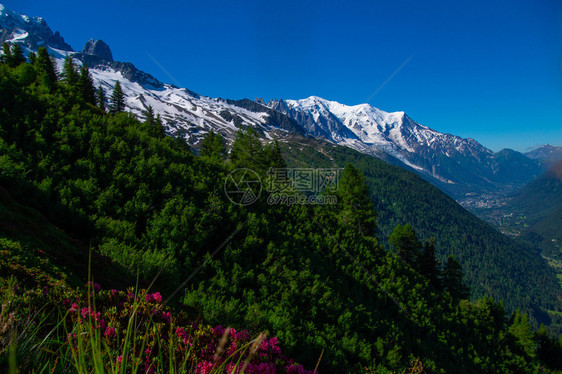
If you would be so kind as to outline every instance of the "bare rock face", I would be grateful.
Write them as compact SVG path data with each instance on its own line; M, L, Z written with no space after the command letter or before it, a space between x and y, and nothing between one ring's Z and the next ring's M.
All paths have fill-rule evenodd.
M112 62L113 58L112 53L109 46L102 40L98 40L90 39L85 45L82 51L83 54L96 56L102 59L102 60Z

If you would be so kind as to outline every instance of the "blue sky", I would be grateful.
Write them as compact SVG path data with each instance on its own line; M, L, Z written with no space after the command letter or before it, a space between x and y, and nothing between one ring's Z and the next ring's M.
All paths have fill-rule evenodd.
M32 16L42 16L53 30L58 30L75 50L80 50L89 38L102 39L110 45L115 59L130 62L163 81L181 85L204 95L235 99L249 97L300 99L314 95L352 105L366 102L385 111L404 110L414 120L437 130L475 139L495 151L507 147L522 151L539 144L562 145L562 2L558 0L498 1L353 1L341 2L319 1L176 1L88 1L0 0L10 9ZM157 65L164 67L173 79Z

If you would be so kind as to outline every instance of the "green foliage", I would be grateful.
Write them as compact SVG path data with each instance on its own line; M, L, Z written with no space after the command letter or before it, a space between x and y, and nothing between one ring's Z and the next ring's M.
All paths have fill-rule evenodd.
M149 127L151 131L151 135L157 137L161 137L165 136L165 133L162 121L161 120L159 114L155 116L152 106L150 106L145 110L144 109L143 114L146 118L145 123Z
M548 265L536 250L520 242L507 237L469 213L448 196L413 173L350 149L308 139L297 140L293 143L280 144L290 167L343 167L350 162L363 173L377 212L379 233L382 238L389 237L397 225L410 224L420 239L434 237L436 259L443 263L451 253L461 264L466 282L475 298L488 294L503 302L508 312L512 313L518 308L529 314L532 325L536 327L543 322L553 332L559 334L562 321L562 292L554 271Z
M78 79L78 86L81 94L84 101L92 105L96 106L96 89L95 91L93 80L90 75L89 70L86 64L81 65L80 73Z
M201 156L221 161L226 158L226 148L224 140L220 135L211 130L211 131L206 134L202 141Z
M439 268L440 266L439 262L436 258L436 252L435 247L434 240L432 237L431 240L424 243L423 249L418 255L415 267L418 269L419 273L428 279L431 285L432 285L436 288L441 288L441 273Z
M535 335L535 339L537 346L536 353L539 359L546 364L549 369L561 371L562 369L562 339L556 339L550 336L548 331L544 325L541 326Z
M265 171L266 169L264 164L265 160L262 143L256 131L251 127L244 130L238 130L237 134L230 153L230 160L233 166L237 168L246 168L258 171Z
M398 248L416 249L416 256L408 264L386 249L379 240L373 205L383 208L378 216L380 228L397 227L397 217L406 217L402 203L382 205L394 183L399 184L401 193L413 193L418 186L424 199L438 193L408 174L379 163L365 165L360 157L342 171L338 190L330 191L339 199L335 205L270 205L266 190L254 204L244 207L232 203L223 192L225 177L233 168L248 167L265 177L269 168L285 165L279 151L283 143L264 145L252 128L238 133L228 162L208 156L195 158L183 144L156 131L153 113L143 123L126 113L107 114L94 107L81 95L66 95L65 83L44 81L38 58L36 65L28 67L37 73L36 81L22 80L19 68L0 65L0 182L12 201L0 219L5 257L2 267L19 279L41 273L40 279L29 278L30 286L67 273L68 284L84 276L66 261L82 259L91 245L95 279L100 268L107 271L100 276L104 282L131 285L138 275L141 286L153 282L171 302L209 323L249 328L252 334L266 330L278 337L285 352L312 368L323 350L320 372L364 372L365 367L377 372L399 372L422 367L433 373L494 373L539 371L550 340L543 339L543 353L534 355L526 330L507 323L502 305L486 298L474 303L467 301L459 264L448 260L442 275L444 292L432 285L433 274L439 276L432 242L421 245L417 219L437 220L431 205L412 205L409 210L425 209L426 218L415 214L411 227L401 226L390 241ZM75 357L95 357L85 368L115 362L85 329L84 352ZM468 254L476 256L472 237L454 236L444 229L445 242L456 248L467 246ZM350 156L346 152L324 149L332 154L314 157L332 168ZM146 344L154 344L162 330L148 326ZM467 224L463 233L476 226L476 234L493 235L478 226ZM118 305L110 304L105 312L117 319ZM61 237L61 243L73 243L63 252L52 237ZM40 239L45 227L60 234ZM441 239L436 236L435 247L441 255L448 246L438 247ZM47 263L41 263L40 249L50 254ZM466 223L466 217L453 215L456 223ZM390 208L404 214L389 216ZM483 246L491 241L483 237Z
M33 51L31 51L28 56L29 63L32 65L35 65L37 57L37 54Z
M42 83L51 90L55 87L55 83L57 82L57 72L54 64L48 52L46 47L42 47L38 49L38 53L36 61L36 66L39 72L41 79Z
M106 110L106 97L104 88L100 85L96 91L96 101L97 105L101 110L105 112Z
M10 45L8 42L3 42L2 49L2 55L0 61L1 63L5 64L9 64L9 63L11 59L12 53Z
M64 80L68 86L73 87L77 85L78 81L78 74L76 70L76 66L73 60L72 56L67 56L64 62L62 75L64 79Z
M4 41L3 46L2 56L0 62L8 65L13 68L17 67L20 65L25 63L26 61L23 51L18 43L12 43L12 45Z
M11 54L9 64L12 67L16 67L26 62L23 51L18 43L14 43L12 46Z
M389 238L389 243L399 257L401 259L409 265L413 265L420 255L422 243L419 240L409 224L404 225L397 225Z
M355 227L359 233L370 236L374 236L376 229L376 216L373 209L373 203L368 188L365 183L365 179L362 173L351 164L347 164L341 174L337 191L337 196L343 208L339 213L340 221L343 225Z
M267 144L264 149L264 156L269 162L269 167L274 168L285 168L286 164L281 152L277 138L274 141Z
M530 357L534 357L536 348L536 344L531 326L527 315L520 312L520 310L517 310L512 318L513 318L513 321L509 327L509 332L515 339L515 343L522 353Z
M114 114L116 113L123 112L125 109L124 93L123 92L119 81L116 81L113 90L110 100L109 108L109 112Z
M457 302L464 299L469 299L470 295L469 288L464 284L463 279L462 269L460 265L452 255L448 257L442 272L442 280L443 286L445 291L449 292L449 293L454 301Z

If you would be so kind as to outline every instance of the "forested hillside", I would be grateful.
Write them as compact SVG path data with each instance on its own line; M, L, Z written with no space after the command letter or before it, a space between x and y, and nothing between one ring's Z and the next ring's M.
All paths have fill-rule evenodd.
M331 153L335 164L343 167L337 189L324 189L323 194L337 196L337 204L272 205L265 190L251 206L234 205L223 192L225 178L233 169L250 168L265 182L270 168L286 166L277 141L264 145L252 128L239 132L228 157L222 139L211 132L205 139L200 156L194 156L183 140L165 136L159 119L147 107L145 122L124 112L118 86L104 99L104 91L95 92L86 67L77 72L70 58L59 75L44 48L27 63L17 48L11 49L0 65L0 179L3 216L1 231L0 294L3 303L0 343L0 367L71 372L81 365L88 372L101 372L99 367L125 368L141 361L146 372L170 372L177 354L191 348L184 329L165 328L172 318L163 305L174 305L174 312L188 315L199 338L193 345L192 367L175 368L182 372L241 371L241 366L217 366L217 343L225 331L217 328L200 334L200 323L234 326L227 354L233 354L242 328L254 336L265 330L279 339L246 346L248 352L256 354L246 372L303 372L277 348L312 370L321 356L318 372L415 372L466 373L545 372L562 368L559 341L549 336L544 327L534 332L525 313L506 313L501 301L486 297L470 303L459 262L451 254L465 261L460 250L440 248L442 262L435 259L436 244L455 240L444 230L431 241L424 232L416 234L417 221L390 221L388 210L371 197L388 198L375 186L396 184L404 191L415 191L406 184L418 182L420 178L382 164L371 167L350 151L338 150ZM127 336L132 328L121 321L131 308L150 323L136 349L124 350L112 340ZM398 211L424 211L431 218L433 189L418 190L419 205L391 204ZM79 298L73 285L88 279L88 262L96 282ZM62 325L71 329L66 339L51 339ZM32 334L17 335L30 319L37 328ZM489 242L477 232L457 240ZM35 311L28 300L48 300ZM105 356L83 346L96 346L98 340ZM138 292L138 286L156 289L155 293ZM459 218L457 230L471 229ZM105 332L94 335L101 325Z
M518 192L514 194L513 199L510 203L509 208L526 216L525 222L530 225L535 223L551 214L562 206L562 161L559 161L548 169L548 170L536 179L531 182Z
M561 322L556 311L560 310L560 289L554 272L535 250L503 235L491 226L476 218L442 192L412 173L350 149L320 142L301 139L298 143L283 145L284 154L290 164L295 166L342 167L351 162L363 172L375 205L381 238L387 238L397 224L411 224L420 237L428 240L434 236L437 256L443 262L451 253L459 260L466 275L466 279L476 297L486 294L503 301L508 311L520 308L530 313L535 321L557 325Z
M521 237L525 240L535 245L541 250L543 255L549 258L558 260L562 259L562 160L552 165L549 169L538 178L530 183L515 194L507 207L508 211L515 212L521 216L522 227L520 228L522 233ZM559 262L556 267L560 275L561 270Z

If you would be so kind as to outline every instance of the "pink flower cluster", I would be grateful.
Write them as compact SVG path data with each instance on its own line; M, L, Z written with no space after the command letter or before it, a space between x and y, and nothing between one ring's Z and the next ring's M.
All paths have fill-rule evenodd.
M313 372L304 369L301 365L295 364L293 360L283 355L280 348L278 339L275 337L263 340L246 365L247 356L243 357L240 364L236 365L240 357L240 352L237 352L238 349L252 343L250 334L245 330L237 331L232 327L228 333L228 342L225 348L225 356L217 358L213 356L217 350L218 343L222 338L225 333L226 329L219 325L213 329L216 339L202 350L199 356L202 361L198 364L196 373L203 374L209 373L214 364L217 367L226 360L229 362L225 365L227 374L234 374L243 372L250 374L271 374L280 373L303 374L313 374ZM186 332L177 328L176 332L178 336Z
M139 298L135 298L135 290L131 288L125 291L108 290L102 291L98 284L90 283L88 289L99 291L88 295L88 305L96 305L96 310L91 307L82 307L86 302L83 297L69 298L65 306L69 311L70 318L77 323L90 323L104 338L106 344L114 350L121 344L122 337L118 332L128 321L130 311L136 309L141 333L148 337L154 330L159 332L162 344L174 344L169 351L167 347L163 352L175 352L176 357L189 359L197 374L208 374L220 367L221 372L225 371L230 374L246 373L251 374L313 374L282 354L278 339L274 337L269 339L261 337L258 345L247 330L226 329L219 325L212 328L208 326L190 322L183 313L172 314L169 308L162 304L162 296L159 292L147 293L143 290L138 292ZM154 373L160 364L158 346L149 345L143 350L136 353L142 361L141 367L143 372ZM122 357L117 357L117 364L121 363ZM150 332L145 326L151 327ZM71 334L68 341L72 340ZM219 348L219 344L225 344ZM185 355L189 351L189 357ZM91 296L95 302L91 301Z
M109 326L105 329L104 334L104 336L110 339L114 338L116 336L116 332L115 328Z
M192 345L190 341L189 335L185 329L186 328L180 327L179 326L176 330L176 334L178 335L178 338L182 340L184 344L187 344Z
M206 374L210 373L213 367L213 363L206 361L201 361L203 362L199 362L196 369L196 373L205 374Z
M148 294L146 296L146 302L151 303L161 303L162 301L162 297L160 293L158 292L154 292L156 293Z
M83 307L80 313L80 314L83 320L85 320L89 318L91 318L94 323L96 328L100 328L101 330L105 330L106 324L105 320L102 319L101 316L100 312L97 312L93 310L88 307Z

